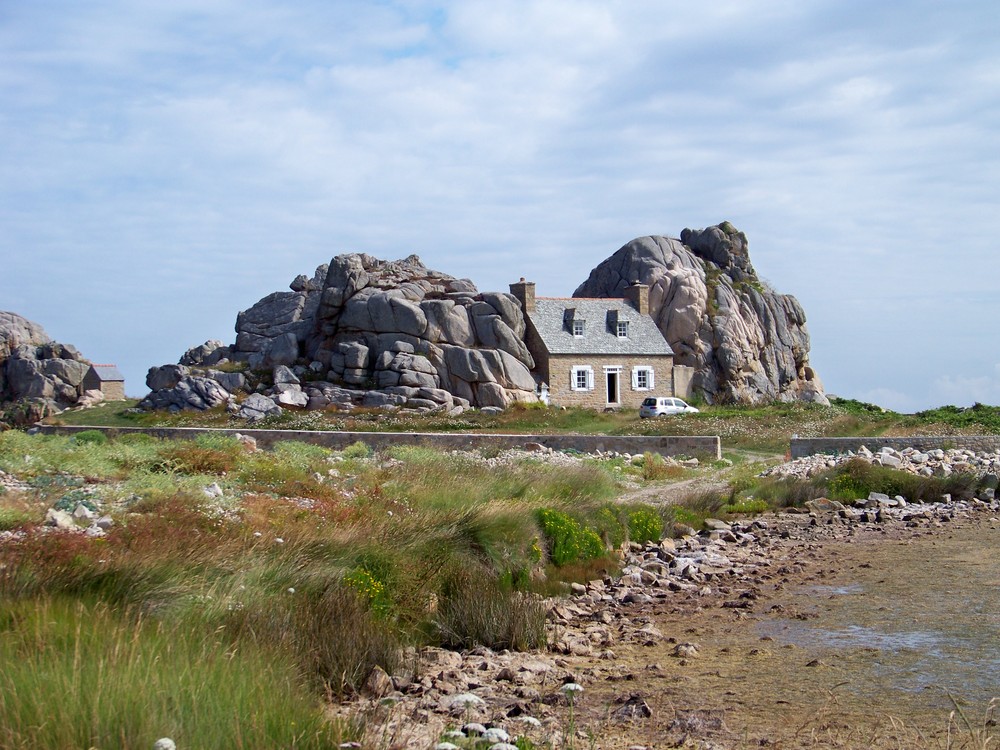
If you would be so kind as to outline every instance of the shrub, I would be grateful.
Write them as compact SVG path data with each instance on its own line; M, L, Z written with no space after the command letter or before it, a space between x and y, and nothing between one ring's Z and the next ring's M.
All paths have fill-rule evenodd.
M601 539L593 529L583 527L580 522L563 512L543 508L538 510L536 516L549 546L549 556L553 563L559 566L572 562L594 559L603 556L606 551Z
M670 477L674 473L670 470L675 467L669 466L661 455L656 453L646 452L643 457L642 468L643 478L648 481L662 480Z
M626 538L626 527L623 523L621 506L605 505L593 516L592 522L595 530L602 540L605 546L612 549L619 548L624 542Z
M743 488L748 496L752 495L753 499L764 502L770 509L778 509L792 507L802 507L808 501L823 495L823 489L815 483L794 477L782 477L780 478L762 478L755 483L750 482ZM730 505L737 505L748 499L739 497L740 493L735 486L730 499Z
M536 597L501 587L494 576L486 570L465 568L452 574L444 587L438 609L437 622L442 646L454 648L471 648L479 644L496 650L509 649L521 651L541 647L545 642L545 607Z
M368 458L372 453L372 449L368 447L367 443L363 443L359 439L356 443L352 443L341 451L341 455L345 458Z
M226 630L238 641L249 641L259 644L274 644L286 650L298 661L302 668L322 685L325 691L340 697L360 689L375 666L379 666L392 674L400 664L402 643L399 634L382 618L377 617L352 587L333 580L316 591L302 590L288 591L254 602L253 606L234 609L227 614Z
M345 585L356 593L358 597L368 605L372 612L383 617L388 614L392 603L385 583L377 579L366 568L355 568L347 573L343 580Z
M79 445L103 445L107 443L108 439L104 432L97 430L85 430L74 434L73 441Z
M58 510L72 512L77 506L82 504L90 511L95 512L99 509L94 494L86 489L78 488L68 492L55 502L53 507Z
M650 541L658 541L663 535L663 518L655 509L647 507L640 507L627 512L627 518L630 540L641 544Z

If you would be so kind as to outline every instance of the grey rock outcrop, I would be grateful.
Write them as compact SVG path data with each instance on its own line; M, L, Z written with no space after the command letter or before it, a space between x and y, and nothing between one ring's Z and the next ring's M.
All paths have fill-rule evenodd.
M0 420L13 424L27 424L77 404L83 395L83 381L91 365L73 346L52 341L41 326L14 313L0 311L0 408L3 412Z
M692 385L711 403L753 403L800 400L828 403L819 378L809 364L809 342L805 313L795 297L776 293L761 282L750 262L747 237L727 222L701 230L684 229L679 240L661 236L646 236L631 241L598 266L573 294L578 297L621 297L629 284L636 281L649 285L649 311L675 353L675 363L696 369Z
M297 276L287 292L271 293L236 317L236 342L229 348L214 340L185 352L180 364L151 369L146 382L153 392L140 404L145 408L204 408L219 403L214 391L190 382L200 376L229 393L254 390L283 407L350 410L355 407L454 411L472 406L505 407L516 401L536 401L531 357L523 341L525 322L517 301L510 294L478 292L472 282L426 268L415 255L398 261L384 261L364 254L346 254L318 267L312 277ZM250 409L233 402L233 412L255 420L269 413L258 400ZM212 369L226 363L243 363L247 372Z
M191 373L188 368L182 365L167 365L159 368L151 368L147 376L147 384L152 390L139 404L140 408L175 411L187 409L204 410L227 403L231 397L231 393L211 378Z
M207 340L204 344L189 349L179 360L179 364L189 366L209 366L216 365L223 361L228 361L231 351L230 347L224 345L220 340Z

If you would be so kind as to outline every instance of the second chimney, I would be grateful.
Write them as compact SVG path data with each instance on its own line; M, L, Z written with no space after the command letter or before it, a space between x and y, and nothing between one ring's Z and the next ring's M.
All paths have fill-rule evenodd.
M641 315L649 315L649 286L638 282L633 282L630 286L625 289L624 297Z

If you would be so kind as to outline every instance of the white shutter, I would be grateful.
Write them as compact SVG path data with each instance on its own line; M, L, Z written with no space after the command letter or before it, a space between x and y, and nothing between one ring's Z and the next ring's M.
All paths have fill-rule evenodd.
M637 390L639 388L639 384L638 380L639 372L641 368L637 367L633 367L631 373L631 386L633 390Z
M650 390L655 390L655 371L653 367L649 367L648 370L648 385Z
M587 375L587 390L594 390L594 374L593 367L587 365L586 369Z

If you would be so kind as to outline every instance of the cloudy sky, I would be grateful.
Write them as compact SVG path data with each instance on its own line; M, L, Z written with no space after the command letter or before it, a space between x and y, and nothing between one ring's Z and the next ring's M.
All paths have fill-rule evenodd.
M756 271L780 291L796 295L807 312L814 364L829 392L908 411L944 404L1000 403L1000 289L996 223L1000 212L1000 13L994 1L721 0L710 2L519 1L185 0L3 0L0 11L0 308L23 314L95 361L118 362L127 376L129 394L143 395L146 368L176 360L185 349L212 337L231 342L236 313L339 253L357 251L393 259L417 253L428 266L500 291L521 275L537 281L540 295L568 295L598 263L635 236L679 233L728 220L747 233Z

